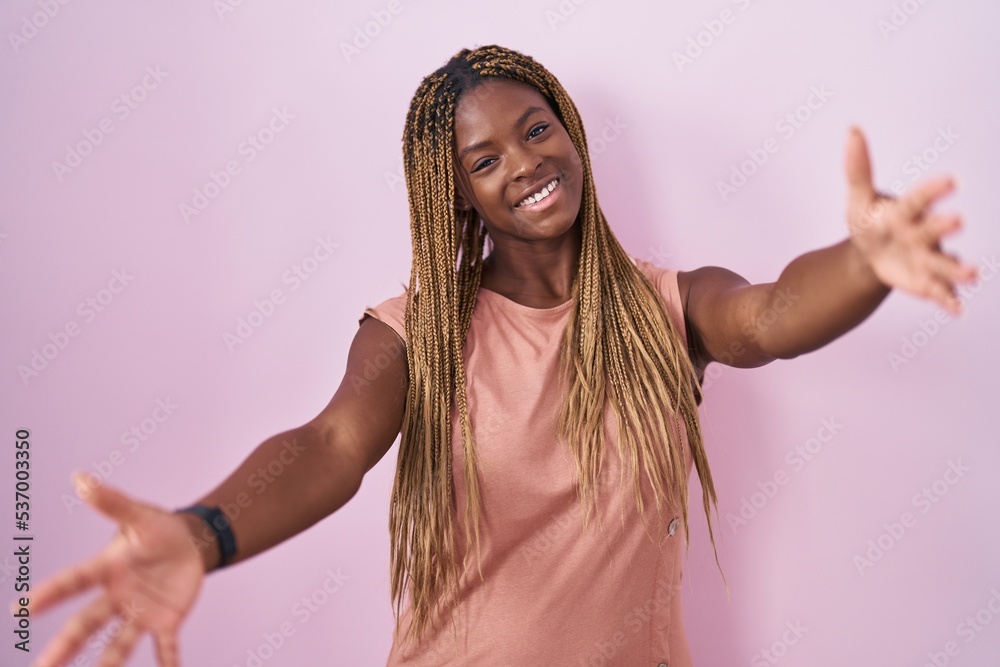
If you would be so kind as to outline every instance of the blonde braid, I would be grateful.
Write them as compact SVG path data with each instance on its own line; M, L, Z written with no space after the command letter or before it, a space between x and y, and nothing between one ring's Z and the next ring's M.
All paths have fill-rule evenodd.
M530 84L550 101L576 148L582 164L584 188L578 221L582 226L582 244L569 319L560 350L560 373L567 389L558 418L558 438L565 440L576 462L584 526L597 505L597 483L605 453L604 410L609 403L617 419L623 474L630 469L637 506L642 514L641 473L651 484L661 529L663 503L680 511L689 548L688 485L680 420L686 431L689 449L700 480L713 550L715 545L709 504L718 504L701 434L695 392L695 372L682 339L654 285L632 262L615 237L597 201L584 128L578 110L556 78L531 57L497 45L460 50L446 65L423 79L411 101L403 136L404 164L410 208L413 260L405 314L409 387L390 510L391 590L397 627L405 593L410 594L411 622L403 642L420 641L450 607L454 624L459 598L459 581L467 567L473 542L482 578L479 523L481 509L476 448L468 406L463 351L481 281L486 230L476 211L455 210L454 116L461 95L492 77ZM456 405L461 428L466 489L464 559L459 565L454 522L455 503L451 447L451 406Z

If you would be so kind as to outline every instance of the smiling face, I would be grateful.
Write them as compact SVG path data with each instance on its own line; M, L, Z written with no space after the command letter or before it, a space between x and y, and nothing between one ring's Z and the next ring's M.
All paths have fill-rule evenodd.
M545 97L529 84L503 79L489 79L461 97L455 112L456 207L474 208L482 219L494 244L494 251L508 251L539 243L549 246L566 241L567 232L574 227L581 205L583 185L583 166L573 142ZM523 202L530 197L539 200L532 203Z

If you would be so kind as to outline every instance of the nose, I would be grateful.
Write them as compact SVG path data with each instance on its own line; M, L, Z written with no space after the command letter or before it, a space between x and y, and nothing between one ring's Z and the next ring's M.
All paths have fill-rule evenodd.
M512 175L513 179L532 178L543 161L542 156L535 152L531 146L519 146L511 153Z

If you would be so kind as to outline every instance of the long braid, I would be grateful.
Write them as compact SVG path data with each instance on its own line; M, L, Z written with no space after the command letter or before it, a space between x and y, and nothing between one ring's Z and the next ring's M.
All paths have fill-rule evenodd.
M605 453L604 410L609 403L617 419L623 468L631 470L636 503L642 513L641 474L651 485L659 519L664 504L681 512L687 545L689 541L687 470L684 465L684 434L700 479L713 549L715 544L709 505L718 503L702 439L694 387L695 372L681 338L652 282L634 265L613 234L597 201L584 129L579 112L557 79L531 57L497 45L460 50L448 63L424 79L411 100L403 136L403 154L410 210L413 260L405 313L409 386L390 510L391 590L397 627L404 596L410 593L411 621L404 642L421 639L447 609L457 611L460 578L466 570L473 542L482 578L480 559L478 461L468 408L463 350L481 281L486 230L476 211L455 209L454 116L460 97L491 77L530 84L549 100L573 142L582 161L584 186L578 223L582 225L582 245L569 320L560 350L560 368L566 392L558 418L558 436L571 449L576 463L584 525L597 504L597 483ZM451 444L451 406L456 405L462 434L466 497L463 563L458 563Z

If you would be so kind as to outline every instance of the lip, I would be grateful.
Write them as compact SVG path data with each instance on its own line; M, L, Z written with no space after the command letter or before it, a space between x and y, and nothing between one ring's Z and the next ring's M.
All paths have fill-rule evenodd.
M547 209L557 201L561 194L562 178L558 176L553 176L540 181L528 191L517 201L521 201L525 198L537 192L546 184L553 180L557 180L556 186L545 198L537 202L523 206L519 206L515 204L514 209L520 211L529 211L533 212Z

